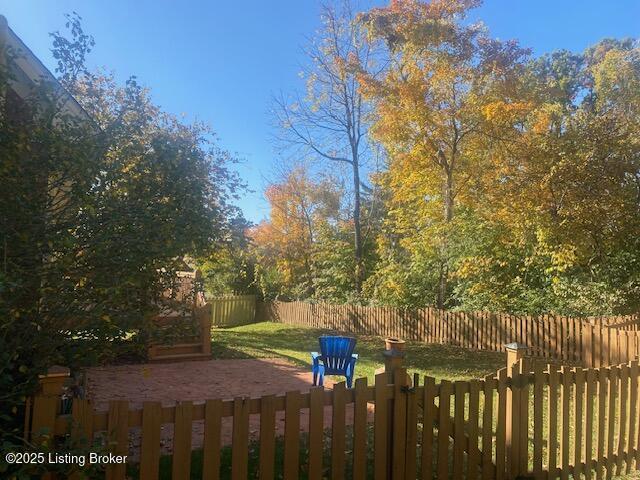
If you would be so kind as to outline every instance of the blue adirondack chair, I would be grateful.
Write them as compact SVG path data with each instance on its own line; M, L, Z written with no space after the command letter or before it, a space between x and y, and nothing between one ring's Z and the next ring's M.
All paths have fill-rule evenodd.
M351 389L353 380L354 370L358 355L353 353L356 343L356 338L338 336L319 336L320 352L311 352L312 361L313 385L323 385L324 375L341 375L346 377L347 386Z

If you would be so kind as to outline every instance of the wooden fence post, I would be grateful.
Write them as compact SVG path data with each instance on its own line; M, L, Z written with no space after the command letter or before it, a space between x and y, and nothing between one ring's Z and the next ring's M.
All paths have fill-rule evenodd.
M60 411L61 405L61 397L65 381L70 377L70 371L67 367L53 366L48 369L46 374L39 376L40 391L34 396L31 417L31 425L25 425L25 431L30 433L30 439L33 444L43 444L51 447L53 438L56 417ZM48 473L44 473L41 479L48 480L53 478L52 474Z
M526 428L522 421L524 412L520 412L524 408L522 394L523 388L521 384L521 365L526 352L528 349L527 345L516 343L505 344L507 355L507 373L510 383L507 390L505 414L506 418L506 462L507 478L512 480L525 471L521 472L521 466L527 464L522 458L528 456L528 449L526 444L521 445L524 436L521 432L521 428Z
M31 415L31 426L24 429L31 433L31 441L35 443L46 441L48 437L52 436L55 423L56 416L59 412L61 404L61 399L64 383L70 376L70 372L68 368L59 366L53 366L48 369L46 374L39 376L39 392L33 397L33 407Z
M402 368L403 361L405 354L404 350L405 348L405 341L395 338L385 338L385 349L383 353L385 363L384 372L388 375L389 383L395 383L395 371Z
M211 340L212 318L212 307L210 304L206 304L200 308L198 317L200 330L200 338L202 345L202 353L209 355L211 355Z
M387 439L386 458L387 472L386 479L399 479L404 477L405 456L404 451L404 437L406 430L406 389L412 384L403 366L405 342L397 338L386 338L384 354L385 367L376 370L376 374L385 373L387 380L387 384L394 384L394 395L392 400L388 400L386 408L387 416Z

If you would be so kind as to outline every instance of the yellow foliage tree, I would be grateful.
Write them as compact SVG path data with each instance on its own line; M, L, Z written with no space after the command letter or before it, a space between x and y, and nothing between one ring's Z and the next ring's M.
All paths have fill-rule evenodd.
M426 3L415 0L397 0L387 7L374 10L360 17L373 40L382 39L389 49L390 66L385 76L379 80L362 74L363 91L366 97L376 101L376 115L372 133L385 146L389 159L389 168L382 181L391 193L389 209L393 230L404 237L404 246L411 250L419 239L441 240L433 249L439 257L439 287L437 302L442 307L447 299L448 258L446 235L443 230L453 221L456 203L474 202L479 179L490 164L491 151L495 144L510 140L518 131L518 124L531 108L531 103L518 95L519 77L524 69L523 60L528 53L515 42L501 42L490 39L480 25L469 25L462 22L468 10L480 2L473 0L436 0Z

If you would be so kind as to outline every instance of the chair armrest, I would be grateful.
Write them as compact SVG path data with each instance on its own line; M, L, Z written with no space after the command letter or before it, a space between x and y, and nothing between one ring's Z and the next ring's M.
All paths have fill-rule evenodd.
M348 377L352 377L354 373L355 367L356 362L358 358L358 354L352 354L351 358L347 364L346 367L346 376Z
M358 354L352 354L352 356L347 365L347 370L351 372L354 370L356 362L358 359Z
M311 356L313 363L313 365L318 365L320 360L322 359L322 356L317 352L311 352Z

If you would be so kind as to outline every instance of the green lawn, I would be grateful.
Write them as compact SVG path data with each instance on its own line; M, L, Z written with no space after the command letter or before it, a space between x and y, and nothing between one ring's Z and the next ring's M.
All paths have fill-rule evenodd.
M212 331L212 343L213 357L217 359L258 358L280 357L304 368L310 368L310 351L318 351L318 336L331 332L324 330L268 322L264 322L238 327L221 329L217 328ZM437 379L458 380L484 377L505 365L506 358L504 353L469 350L452 346L407 342L405 365L409 372L432 376ZM356 353L360 354L356 367L356 377L366 376L372 383L375 370L383 365L384 342L380 337L357 336Z

